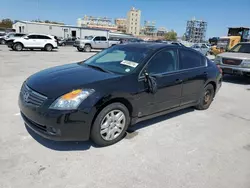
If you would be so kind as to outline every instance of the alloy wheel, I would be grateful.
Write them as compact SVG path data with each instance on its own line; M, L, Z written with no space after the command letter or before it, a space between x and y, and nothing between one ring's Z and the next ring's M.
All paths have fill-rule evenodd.
M113 110L109 112L108 112L101 122L100 134L103 139L107 141L110 141L116 139L122 132L126 124L126 118L124 113L120 110Z

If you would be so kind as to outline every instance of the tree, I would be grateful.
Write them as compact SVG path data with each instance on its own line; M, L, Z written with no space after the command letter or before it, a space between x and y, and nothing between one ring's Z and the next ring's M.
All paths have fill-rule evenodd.
M165 40L176 41L177 39L177 33L175 31L171 30L172 31L167 32L164 37L165 37Z
M0 22L0 27L3 28L12 28L13 22L11 19L7 18L8 19L2 19Z

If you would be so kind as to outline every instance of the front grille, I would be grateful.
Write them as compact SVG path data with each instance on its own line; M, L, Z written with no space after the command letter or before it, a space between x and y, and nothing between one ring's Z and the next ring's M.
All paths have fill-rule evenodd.
M75 41L75 44L78 45L80 44L80 41Z
M223 58L222 60L223 64L232 65L240 65L242 61L243 60L237 59L233 59Z
M32 126L37 128L42 131L47 132L47 127L44 125L43 125L36 123L33 121L29 119L22 113L21 114L21 115L24 120L26 124L32 125Z
M43 95L36 92L29 87L25 84L24 83L21 89L21 93L20 94L24 102L31 105L38 107L42 106L43 104L47 99L47 97Z

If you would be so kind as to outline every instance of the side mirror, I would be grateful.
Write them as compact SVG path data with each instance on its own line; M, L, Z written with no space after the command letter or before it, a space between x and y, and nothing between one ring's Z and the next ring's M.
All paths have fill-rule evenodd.
M153 75L149 75L145 70L144 74L145 76L145 80L148 86L149 92L153 94L156 93L158 88L157 87L157 83L156 79Z
M29 38L28 37L24 37L24 39L28 40Z

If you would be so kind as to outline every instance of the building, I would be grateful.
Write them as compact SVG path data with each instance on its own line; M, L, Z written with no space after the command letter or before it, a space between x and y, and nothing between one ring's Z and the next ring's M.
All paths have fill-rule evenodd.
M85 15L83 18L79 18L77 21L77 26L80 27L87 27L91 28L106 29L112 31L117 31L117 27L113 22L111 18L104 17L100 17L88 16Z
M140 35L147 36L156 36L157 32L156 25L155 27L155 22L153 21L144 21L144 25L142 26L140 31Z
M127 19L125 18L116 18L115 20L115 24L117 27L117 31L121 32L126 33L127 23Z
M185 37L187 41L195 43L200 43L205 41L207 26L207 22L206 22L202 20L197 20L194 18L191 20L187 21L187 23Z
M159 27L157 30L156 36L157 35L159 37L164 37L168 31L167 30L165 27Z
M83 38L86 36L91 36L89 35L95 36L99 35L100 36L104 36L108 37L110 31L105 29L92 28L84 27L80 27L67 25L63 25L46 23L35 22L25 21L18 21L13 24L13 29L15 29L17 33L28 33L26 34L33 33L38 33L52 35L59 37L66 38Z
M139 35L140 33L140 23L141 15L141 11L136 9L133 6L130 11L127 14L127 26L126 31L128 34Z

